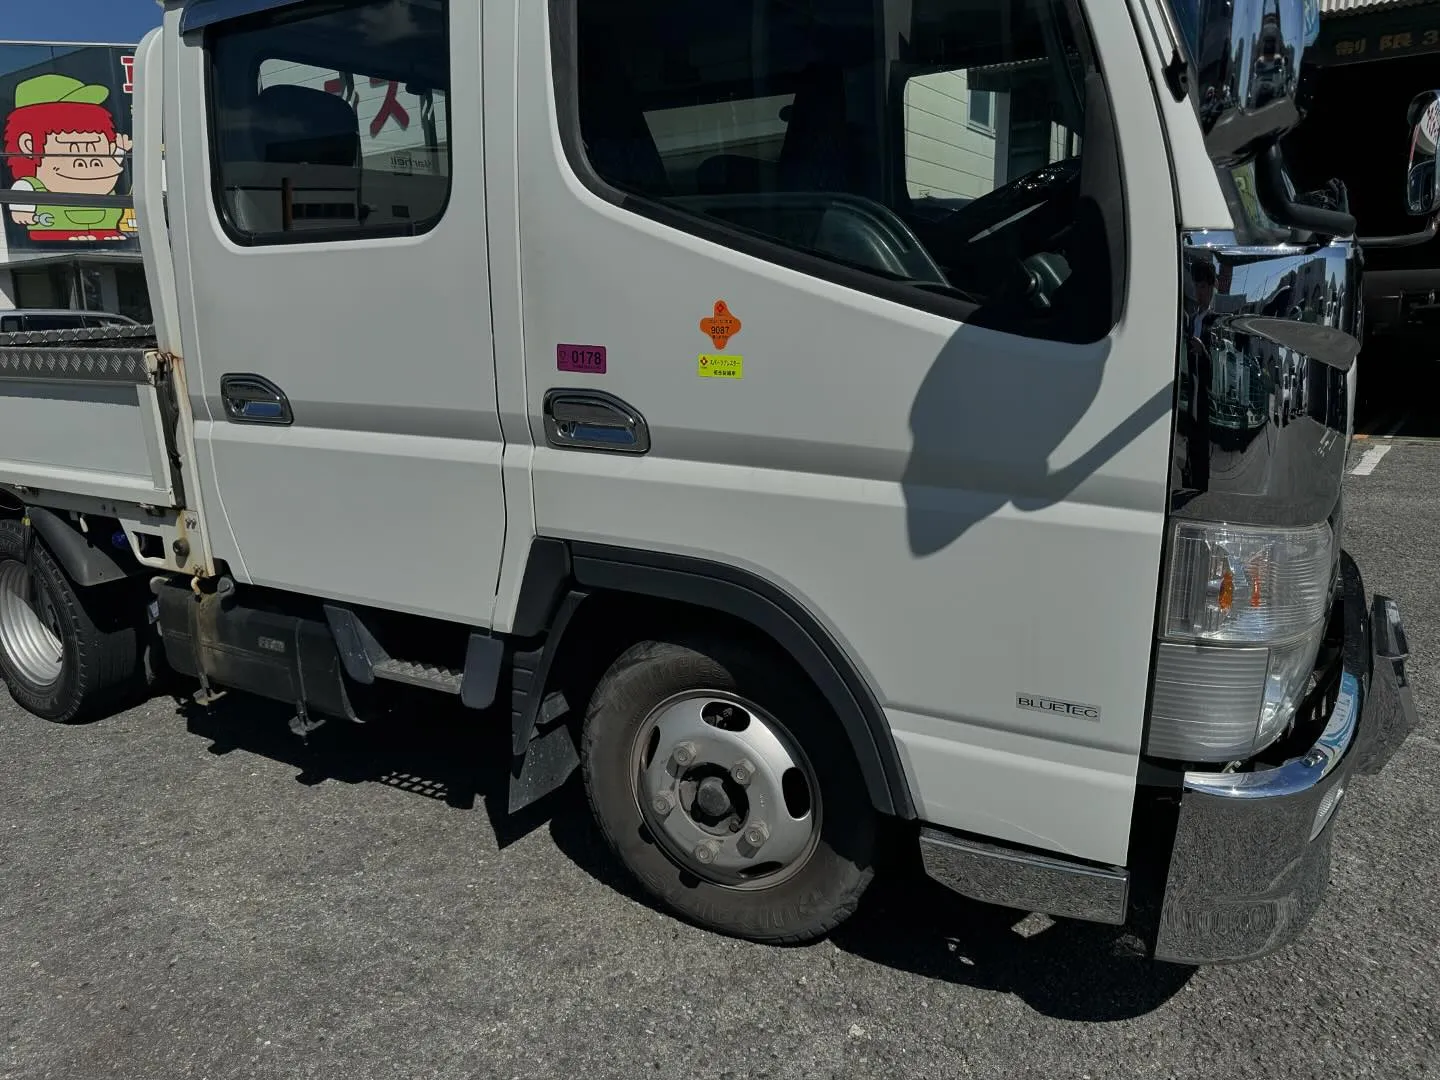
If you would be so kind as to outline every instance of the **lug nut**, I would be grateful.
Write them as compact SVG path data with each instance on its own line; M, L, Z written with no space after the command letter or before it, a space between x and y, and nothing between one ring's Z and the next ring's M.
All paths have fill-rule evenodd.
M756 771L754 764L746 758L733 765L730 773L732 780L738 785L742 787L748 786Z
M653 798L652 805L654 812L662 817L667 816L674 810L676 803L674 796L669 792L661 792Z
M704 865L712 864L719 851L719 844L715 841L707 841L698 845L694 850L694 858L700 863Z
M676 764L682 767L687 767L695 761L697 756L697 750L694 743L686 741L679 744L674 748L673 755Z
M747 827L744 832L744 840L750 847L758 849L768 840L770 833L767 825L763 822L755 822Z

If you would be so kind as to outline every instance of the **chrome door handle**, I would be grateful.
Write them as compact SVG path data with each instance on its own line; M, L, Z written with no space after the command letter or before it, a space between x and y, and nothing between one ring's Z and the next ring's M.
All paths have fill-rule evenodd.
M227 418L232 422L279 425L293 425L293 415L287 396L274 384L261 376L250 374L228 374L221 378L221 395Z
M604 392L554 389L548 392L544 402L544 424L548 445L562 449L579 449L643 455L650 449L650 437L647 423L638 411L619 398Z

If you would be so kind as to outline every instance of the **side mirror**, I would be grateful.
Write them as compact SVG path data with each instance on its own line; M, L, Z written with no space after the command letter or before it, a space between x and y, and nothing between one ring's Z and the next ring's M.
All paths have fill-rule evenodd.
M1304 112L1299 93L1301 70L1306 52L1318 32L1318 0L1194 0L1192 50L1198 87L1197 108L1209 156L1220 167L1246 163L1301 121Z
M1436 175L1437 145L1440 141L1440 91L1432 90L1417 95L1410 104L1406 119L1411 129L1405 198L1409 215L1429 217L1424 229L1415 233L1393 236L1361 237L1360 244L1371 248L1397 248L1415 246L1429 242L1440 230L1440 192Z
M1436 184L1437 141L1440 141L1440 91L1432 90L1420 94L1411 102L1408 115L1411 133L1406 195L1408 212L1415 216L1426 216L1440 211L1440 193Z
M1319 36L1319 0L1187 0L1194 8L1181 22L1194 67L1196 106L1208 156L1217 167L1230 168L1255 163L1255 193L1262 208L1276 224L1327 239L1354 234L1355 219L1347 212L1325 208L1295 198L1278 141L1303 119L1308 101L1308 84L1314 82L1306 56Z

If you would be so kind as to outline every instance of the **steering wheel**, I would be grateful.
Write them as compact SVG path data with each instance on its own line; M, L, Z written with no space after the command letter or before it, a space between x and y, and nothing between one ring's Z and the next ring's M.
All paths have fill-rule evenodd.
M1056 246L1056 237L1074 221L1075 203L1079 195L1080 159L1072 158L1037 169L955 211L934 227L935 250L953 285L1003 304L1018 303L1032 309L1048 309L1054 294L1068 277L1070 267ZM997 267L1004 268L997 283Z
M948 216L942 226L949 241L960 244L973 243L978 236L1043 203L1069 200L1057 198L1057 193L1067 186L1073 186L1078 194L1080 159L1076 156L1034 170L975 200Z

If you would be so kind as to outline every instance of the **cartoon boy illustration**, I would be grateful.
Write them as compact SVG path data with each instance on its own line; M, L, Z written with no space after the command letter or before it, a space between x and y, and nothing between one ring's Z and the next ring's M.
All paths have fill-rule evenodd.
M129 136L117 133L111 112L103 106L110 89L57 74L46 74L21 82L16 90L16 107L6 120L3 142L15 190L72 194L113 195L133 144ZM35 205L12 205L9 209L14 222L27 228L33 241L116 241L128 238L122 227L125 209L48 206L38 197Z

